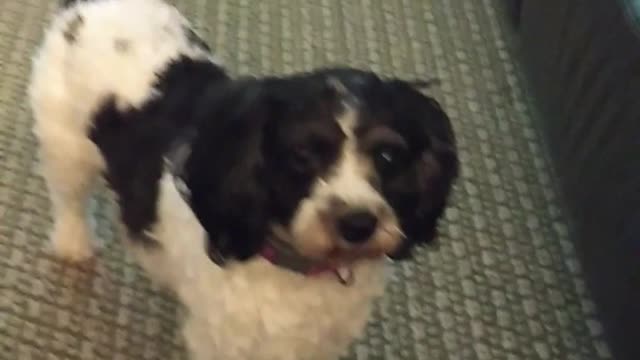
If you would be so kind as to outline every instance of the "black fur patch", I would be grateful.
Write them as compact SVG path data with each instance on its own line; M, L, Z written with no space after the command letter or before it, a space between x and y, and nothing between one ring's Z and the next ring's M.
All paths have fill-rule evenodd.
M214 88L205 96L199 117L197 134L186 167L186 182L191 192L192 209L209 235L209 246L224 257L231 257L242 260L253 256L261 249L273 223L288 226L301 201L308 196L312 185L337 160L344 136L334 117L342 110L344 96L328 79L335 78L345 87L359 111L357 136L365 136L371 129L384 128L397 134L405 145L406 153L401 156L401 163L389 172L380 170L377 185L399 218L401 227L407 238L393 256L398 259L408 257L414 245L429 242L435 238L437 223L444 209L458 166L455 142L448 118L435 101L421 94L408 83L398 80L385 81L371 73L349 69L332 69L280 78L252 79L231 82L226 85ZM375 157L376 148L372 148L370 156Z
M76 14L73 19L69 21L63 33L64 39L70 44L74 44L77 40L79 31L84 23L84 19L81 14Z
M186 168L188 175L186 181L192 195L192 209L209 235L209 245L224 256L244 260L254 255L261 249L273 222L288 223L301 200L307 196L315 178L334 161L342 140L339 127L334 120L338 99L326 89L325 83L316 81L312 75L305 74L299 76L284 78L251 79L236 81L229 86L216 88L206 96L208 105L200 115L200 125Z
M163 158L172 142L185 131L194 126L194 108L200 97L207 87L217 83L227 81L227 77L221 69L206 61L199 61L187 58L180 58L172 63L159 78L155 87L161 96L149 102L141 108L122 111L117 108L115 98L108 99L97 113L90 138L99 148L107 163L106 179L116 194L120 207L122 220L130 234L140 238L145 238L141 234L155 222L159 180L162 175L164 163Z

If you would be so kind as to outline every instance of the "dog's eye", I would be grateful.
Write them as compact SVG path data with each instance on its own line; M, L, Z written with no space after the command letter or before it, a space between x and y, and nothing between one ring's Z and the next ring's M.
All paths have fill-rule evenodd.
M378 147L373 153L373 160L376 167L381 174L385 176L391 176L398 172L406 164L407 159L406 149L400 147L387 145Z
M308 143L304 145L296 147L290 154L290 160L293 170L301 175L313 173L319 165L319 164L325 156L326 148L315 143Z
M339 148L332 139L320 136L311 135L305 137L289 148L288 162L290 169L297 175L306 177L313 176L318 173L324 171L333 161L337 156Z
M311 159L319 161L325 161L335 156L336 147L332 144L324 139L318 138L310 138L302 145L297 147L296 152L299 154L301 154L309 160Z

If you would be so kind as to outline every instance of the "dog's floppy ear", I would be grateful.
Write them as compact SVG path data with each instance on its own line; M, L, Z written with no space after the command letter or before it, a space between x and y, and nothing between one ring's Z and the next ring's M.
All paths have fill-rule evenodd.
M394 113L394 118L399 129L415 147L416 157L411 173L413 174L415 197L414 210L403 215L400 220L407 239L393 257L401 259L409 256L413 245L432 242L436 239L438 222L445 210L453 184L458 175L459 163L454 134L449 118L436 100L417 91L414 83L398 80L393 80L388 83L388 94Z
M454 147L442 145L441 149L426 150L416 164L416 173L420 186L416 197L417 207L413 213L407 214L400 219L406 238L402 244L391 257L397 260L409 258L415 245L433 243L438 237L438 223L444 212L452 189L452 185L458 174L458 159Z
M416 165L418 179L422 186L418 195L418 206L414 214L404 219L406 222L403 227L408 238L407 244L422 244L431 243L437 239L438 231L438 223L446 208L452 189L452 185L458 174L458 158L454 147L447 144L432 144L432 148L424 152ZM410 253L400 250L396 257L400 258L407 257Z
M268 193L266 180L263 175L264 160L262 150L263 132L268 122L274 118L279 105L266 96L263 85L256 81L248 81L212 89L201 103L198 116L200 123L186 167L186 177L185 182L191 193L191 206L196 216L208 234L208 252L213 261L220 263L227 258L242 260L248 259L260 250L268 230Z

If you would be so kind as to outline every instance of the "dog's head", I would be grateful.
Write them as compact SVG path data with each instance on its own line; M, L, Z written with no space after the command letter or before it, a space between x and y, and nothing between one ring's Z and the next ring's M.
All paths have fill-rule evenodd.
M406 257L415 244L430 242L435 237L437 222L442 213L458 168L454 137L448 118L435 100L424 95L407 82L399 80L384 80L371 73L349 69L331 69L286 78L242 81L213 90L201 115L203 122L187 165L187 182L192 194L192 208L209 234L210 245L225 256L246 259L259 252L266 238L276 236L289 243L302 255L311 259L338 264L364 257L390 256L394 258Z

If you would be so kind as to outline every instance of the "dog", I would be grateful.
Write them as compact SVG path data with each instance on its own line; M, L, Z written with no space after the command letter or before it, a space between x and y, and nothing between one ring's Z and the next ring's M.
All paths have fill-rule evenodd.
M415 246L432 241L458 172L458 159L454 134L448 116L434 99L422 93L418 84L347 67L327 68L281 76L232 77L176 8L159 0L67 0L54 15L34 58L29 93L42 170L52 202L54 225L51 235L52 248L63 260L84 261L95 253L85 211L95 181L102 175L117 198L122 238L154 280L172 290L187 309L183 332L191 359L203 359L336 359L362 333L375 300L383 294L389 260L409 259Z

